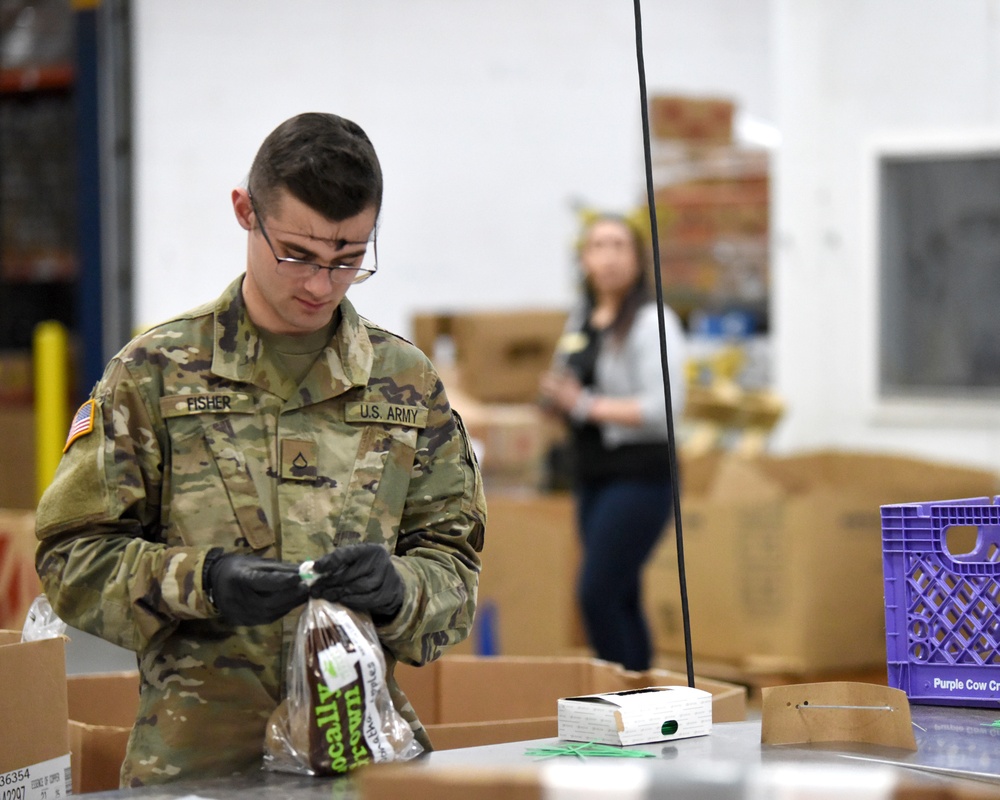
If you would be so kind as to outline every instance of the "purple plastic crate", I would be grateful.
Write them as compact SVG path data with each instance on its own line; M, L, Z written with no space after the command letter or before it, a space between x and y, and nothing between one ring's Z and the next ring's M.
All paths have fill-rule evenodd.
M903 690L913 703L938 705L1000 707L1000 498L977 498L881 506L886 615L887 662L889 685ZM977 529L976 541L971 552L952 554L948 547L948 530L956 525Z

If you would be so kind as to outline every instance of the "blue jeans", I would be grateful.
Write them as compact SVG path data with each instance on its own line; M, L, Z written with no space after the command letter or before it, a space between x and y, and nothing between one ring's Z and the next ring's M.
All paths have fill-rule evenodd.
M642 568L663 532L672 510L671 485L669 479L642 481L629 479L581 485L575 491L579 532L582 540L583 560L577 589L578 597L590 643L599 658L619 664L630 670L643 670L651 667L651 640L641 601Z

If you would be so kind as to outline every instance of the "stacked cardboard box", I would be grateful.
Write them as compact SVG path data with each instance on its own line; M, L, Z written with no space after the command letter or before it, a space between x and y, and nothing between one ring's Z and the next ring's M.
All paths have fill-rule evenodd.
M682 521L693 652L696 665L712 659L736 667L744 673L801 673L886 666L880 505L936 497L955 498L996 494L999 477L993 472L887 455L828 451L788 457L743 458L718 454L683 461ZM657 648L663 653L684 653L675 540L672 535L663 539L645 573L645 598Z
M566 320L566 312L553 310L531 310L425 314L417 314L413 320L414 341L434 362L446 386L451 404L460 414L475 443L485 481L489 490L510 490L537 489L545 480L545 457L552 442L563 435L562 428L537 405L539 381L543 372L549 369L557 342Z
M735 104L722 98L654 94L650 101L651 130L654 136L653 169L661 268L667 302L684 317L696 311L739 308L749 310L762 328L766 323L769 250L769 157L765 148L744 146L733 141Z
M539 377L549 366L567 316L564 310L512 310L427 314L417 314L413 320L414 342L434 361L442 360L439 348L442 339L449 340L462 390L482 403L533 403L537 400Z
M479 591L479 611L472 636L457 647L456 652L471 654L535 656L565 656L579 653L585 649L585 641L575 597L575 588L579 551L572 498L566 493L501 493L488 496L488 521Z
M672 94L655 94L650 99L650 127L653 136L662 139L670 139L692 142L721 144L732 142L735 104L730 99L711 97L696 97Z
M562 436L562 428L538 406L525 403L485 404L471 399L460 390L449 391L449 398L454 408L460 415L473 442L488 493L492 497L496 491L512 491L537 490L546 481L546 458L551 444Z
M682 314L706 308L748 308L757 314L766 302L769 279L768 270L769 189L767 171L724 176L712 176L658 186L655 192L662 271L666 299Z

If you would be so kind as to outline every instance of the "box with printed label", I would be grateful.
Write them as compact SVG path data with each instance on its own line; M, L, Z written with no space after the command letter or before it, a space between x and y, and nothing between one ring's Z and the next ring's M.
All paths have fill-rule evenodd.
M713 661L733 667L742 674L804 673L886 667L885 610L880 506L929 496L966 497L1000 494L996 471L886 454L830 450L749 459L725 453L686 459L682 465L683 484L682 513L692 649L695 662ZM644 574L644 601L658 652L675 654L685 653L675 538L671 534L658 544Z
M685 686L657 686L634 690L563 698L558 701L558 735L560 739L616 745L633 745L706 735L710 733L712 722L712 695L707 691Z
M20 631L0 631L0 674L3 678L0 688L0 720L4 721L3 745L0 749L0 786L3 796L27 800L57 800L70 794L70 751L67 732L68 719L65 664L65 641L62 637L22 643Z

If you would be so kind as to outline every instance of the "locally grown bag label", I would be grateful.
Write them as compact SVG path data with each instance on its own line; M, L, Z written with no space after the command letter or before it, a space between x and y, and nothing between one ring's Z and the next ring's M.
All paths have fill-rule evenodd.
M347 613L333 609L329 625L313 629L309 636L305 664L311 692L310 725L310 756L312 764L320 774L336 774L373 762L393 761L393 748L381 730L381 718L374 700L384 682L384 672L366 640Z
M392 705L387 688L385 662L372 622L341 606L321 599L311 599L300 617L295 649L289 670L288 695L272 716L267 731L265 765L268 769L315 775L337 775L368 764L412 758L422 751L407 723Z

